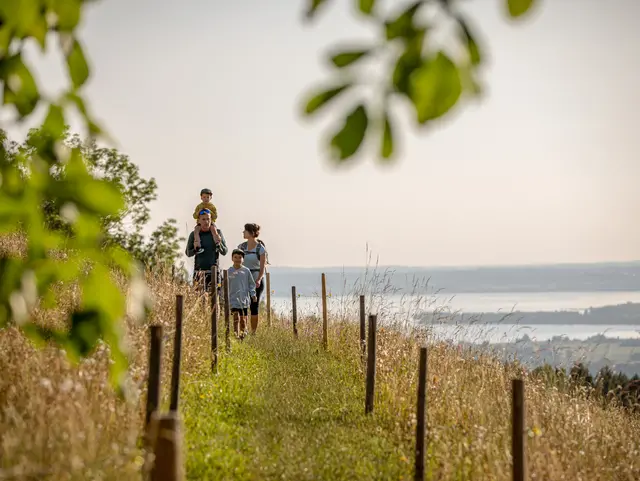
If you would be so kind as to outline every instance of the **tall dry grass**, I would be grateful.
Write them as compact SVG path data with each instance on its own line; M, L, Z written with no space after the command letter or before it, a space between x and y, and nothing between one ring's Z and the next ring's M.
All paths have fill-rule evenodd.
M375 421L380 429L397 437L398 444L411 446L415 430L415 402L419 345L429 345L428 380L428 470L435 479L510 480L510 385L512 377L526 376L527 434L527 454L531 479L552 480L640 480L640 418L614 406L606 408L579 392L572 392L529 378L517 364L505 364L492 355L472 350L463 350L434 338L428 330L411 329L397 317L385 322L382 315L378 339L378 368ZM130 386L127 399L118 399L108 383L108 348L101 344L92 356L73 367L60 350L51 347L36 349L14 327L0 330L0 479L78 480L83 479L120 480L139 479L144 457L140 444L143 424L148 347L148 327L126 320L126 335L131 357ZM163 394L166 401L170 373L175 296L178 292L185 294L182 376L183 386L209 373L209 326L207 310L194 292L173 283L168 275L155 273L147 278L155 303L150 322L164 325ZM336 357L356 369L360 369L356 327L344 310L330 321L330 348ZM78 296L73 288L60 289L61 305L56 311L35 313L40 322L60 324ZM317 316L302 317L299 328L300 337L321 342ZM19 238L0 239L0 249L20 251ZM272 329L291 331L289 319L278 319ZM261 343L259 335L252 342Z
M115 480L139 479L144 456L140 441L143 430L146 378L148 366L148 327L125 318L126 338L130 359L129 379L124 399L117 396L108 382L109 348L101 342L90 357L73 366L63 351L54 347L37 348L13 326L0 331L0 479L84 480L88 479ZM167 273L155 273L147 276L147 282L152 293L154 308L147 323L162 324L164 337L162 384L165 403L167 398L172 358L176 293L185 294L184 317L185 335L183 339L182 364L183 381L202 372L209 366L209 327L201 298L193 291L174 284ZM65 316L78 301L78 290L71 286L59 286L59 305L54 309L35 312L36 321L54 327L64 327ZM0 237L0 251L19 253L23 250L20 236ZM122 283L121 288L125 291L129 288Z

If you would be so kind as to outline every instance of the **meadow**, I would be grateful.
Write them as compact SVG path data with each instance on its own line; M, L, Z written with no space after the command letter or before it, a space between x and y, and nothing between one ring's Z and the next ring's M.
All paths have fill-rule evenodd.
M297 340L292 333L290 317L275 317L270 328L262 319L259 331L242 342L233 340L231 353L221 352L217 376L210 373L210 310L190 287L174 282L170 273L155 273L146 276L155 304L146 323L123 320L130 357L129 380L124 399L117 396L108 381L109 347L100 343L89 357L74 366L59 348L32 345L15 326L0 330L0 479L25 480L140 480L146 464L142 442L150 323L164 326L162 386L163 409L168 406L176 294L185 295L180 411L184 426L184 451L187 479L228 480L281 479L413 479L418 354L420 346L428 346L427 418L427 479L466 480L511 480L511 381L515 376L525 378L528 478L550 480L636 480L640 478L640 417L613 404L604 404L585 390L566 385L554 385L532 376L518 363L504 363L490 353L438 340L426 329L410 329L395 318L379 313L375 410L373 415L364 415L364 371L360 356L357 321L343 312L330 316L328 350L321 348L322 327L317 315L309 312L299 318ZM59 286L60 307L52 310L33 313L42 324L60 326L79 298L75 286ZM0 238L0 251L20 252L19 237Z

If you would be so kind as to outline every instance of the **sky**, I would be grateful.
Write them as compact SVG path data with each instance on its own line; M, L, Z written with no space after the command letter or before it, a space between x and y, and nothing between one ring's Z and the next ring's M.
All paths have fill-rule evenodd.
M202 187L210 187L219 213L218 223L231 247L241 242L245 222L260 223L271 263L280 266L358 266L367 263L367 247L382 265L443 266L513 265L640 260L640 191L636 187L640 174L640 140L635 123L640 104L640 31L635 22L640 16L640 1L577 0L541 1L533 15L521 22L509 21L499 0L460 1L479 37L487 61L480 75L486 91L482 98L466 100L439 125L417 130L406 109L396 108L398 157L394 163L382 166L371 149L348 165L338 168L327 157L325 138L340 120L342 103L312 121L301 116L303 95L332 77L326 58L329 49L344 42L371 42L376 33L354 13L355 0L333 0L311 26L302 21L304 1L102 0L84 18L81 33L93 72L85 91L92 110L145 177L154 177L159 185L158 200L151 205L154 226L171 217L178 220L184 238L193 226L191 216ZM52 94L67 82L59 55L32 52L29 60Z

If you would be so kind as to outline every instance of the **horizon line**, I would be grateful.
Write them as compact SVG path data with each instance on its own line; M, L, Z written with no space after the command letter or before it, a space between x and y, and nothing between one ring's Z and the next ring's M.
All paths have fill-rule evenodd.
M467 270L490 269L515 269L538 268L576 267L587 266L593 267L600 266L620 266L640 264L640 259L636 260L622 261L575 262L528 264L496 264L462 265L458 266L452 265L433 265L429 266L415 265L384 264L374 265L342 265L295 266L287 265L272 265L273 268L286 269L305 269L309 270L314 269L379 269L381 268L386 269L393 268L443 270Z

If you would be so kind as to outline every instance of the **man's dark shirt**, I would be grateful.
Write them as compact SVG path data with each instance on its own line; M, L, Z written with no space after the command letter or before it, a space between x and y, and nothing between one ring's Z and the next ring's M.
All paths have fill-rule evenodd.
M218 256L227 254L228 250L225 239L220 229L218 229L217 232L221 239L220 244L216 247L214 239L211 231L201 231L200 236L201 246L205 251L195 257L194 264L194 271L205 270L210 270L212 266L217 264ZM189 257L193 257L195 254L194 243L194 234L192 231L189 236L185 253Z

